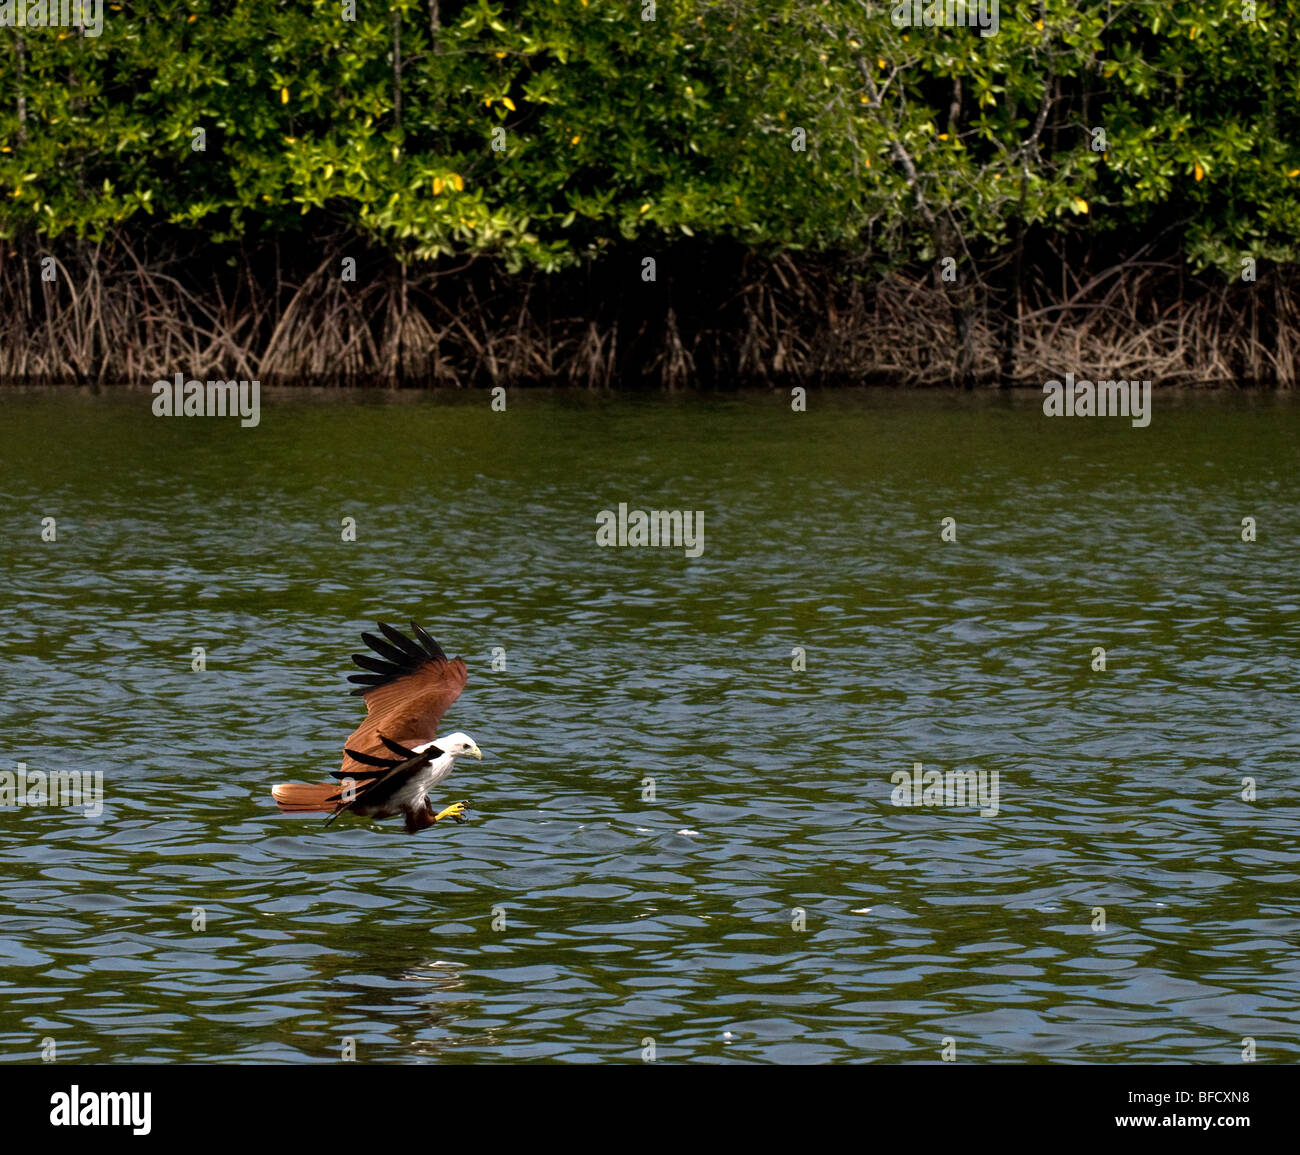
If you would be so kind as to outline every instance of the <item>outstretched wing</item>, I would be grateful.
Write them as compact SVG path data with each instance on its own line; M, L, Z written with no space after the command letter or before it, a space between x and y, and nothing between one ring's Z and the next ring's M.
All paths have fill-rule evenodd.
M433 638L412 621L413 640L385 623L378 623L382 638L368 632L361 635L374 654L354 654L353 661L368 673L352 675L349 680L360 685L351 693L362 695L367 705L368 716L347 740L340 775L361 778L369 768L351 755L353 751L369 756L389 758L393 753L385 738L409 748L435 739L441 717L462 691L467 681L467 669L461 658L449 659Z

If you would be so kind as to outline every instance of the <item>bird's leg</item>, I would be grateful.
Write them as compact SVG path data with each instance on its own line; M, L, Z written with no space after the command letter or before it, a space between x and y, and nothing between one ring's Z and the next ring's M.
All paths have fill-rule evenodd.
M458 801L448 806L434 816L434 821L437 822L450 817L460 824L468 821L464 813L469 805L468 801Z

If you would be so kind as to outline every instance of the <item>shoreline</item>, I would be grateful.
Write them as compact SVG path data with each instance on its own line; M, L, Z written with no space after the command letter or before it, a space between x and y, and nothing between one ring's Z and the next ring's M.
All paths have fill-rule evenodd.
M695 242L658 250L656 278L645 281L632 248L552 273L510 272L496 259L405 265L383 252L360 256L356 281L337 275L345 242L324 245L326 256L290 269L278 245L240 256L219 249L197 265L172 250L167 258L139 256L129 247L69 245L52 284L38 278L40 248L33 244L22 259L0 252L0 383L146 383L174 377L259 380L265 387L457 388L549 385L667 391L744 387L1034 388L1062 377L1145 380L1158 390L1173 385L1294 388L1300 380L1300 272L1268 266L1255 282L1230 282L1214 271L1194 276L1182 261L1120 260L1099 271L1040 260L1008 285L979 277L996 258L974 259L948 283L933 269L877 270L863 257L802 254L761 257L733 243Z

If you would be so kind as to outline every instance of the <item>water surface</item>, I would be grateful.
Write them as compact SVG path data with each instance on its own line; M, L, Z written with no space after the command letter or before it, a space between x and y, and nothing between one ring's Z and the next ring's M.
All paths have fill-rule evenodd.
M802 415L783 393L637 399L512 392L506 413L491 412L486 394L263 393L261 422L152 417L148 392L9 391L0 397L1 768L103 771L103 813L45 807L0 808L0 1060L36 1061L47 1037L63 1059L87 1061L336 1061L350 1038L361 1061L640 1060L652 1039L658 1061L905 1062L937 1060L946 1037L965 1061L1237 1062L1249 1036L1263 1061L1300 1061L1300 793L1296 784L1300 403L1270 394L1160 394L1149 429L1118 420L1044 418L1038 397L815 391ZM399 823L281 817L267 795L272 782L324 778L362 709L345 682L359 630L415 617L470 664L470 686L446 722L475 736L487 759L459 767L438 804L469 798L473 822L405 836ZM705 551L597 547L597 513L619 506L704 511ZM891 774L924 768L998 772L999 810L893 805ZM1242 517L1256 518L1258 541L1242 541Z

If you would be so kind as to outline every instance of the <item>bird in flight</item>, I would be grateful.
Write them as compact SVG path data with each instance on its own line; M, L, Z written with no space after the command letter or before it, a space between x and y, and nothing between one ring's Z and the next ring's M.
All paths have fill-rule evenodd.
M353 654L353 661L368 673L350 675L349 681L361 684L351 692L364 698L368 716L346 741L341 769L331 775L338 783L275 785L270 792L282 812L330 812L326 826L345 810L365 817L384 818L403 813L408 835L448 818L464 823L467 801L456 802L436 813L429 792L452 773L456 758L467 754L481 760L482 754L474 740L460 731L437 740L437 726L446 709L457 699L467 682L467 667L460 658L450 659L428 633L412 621L413 640L385 623L377 624L383 638L364 631L361 637L376 655Z

